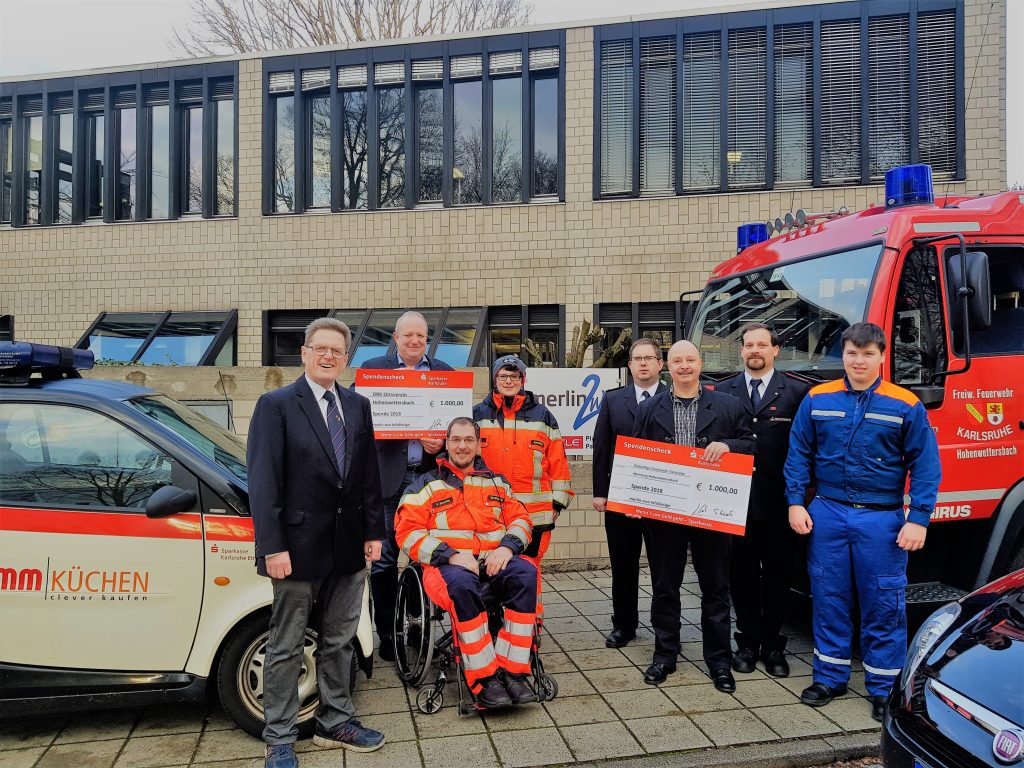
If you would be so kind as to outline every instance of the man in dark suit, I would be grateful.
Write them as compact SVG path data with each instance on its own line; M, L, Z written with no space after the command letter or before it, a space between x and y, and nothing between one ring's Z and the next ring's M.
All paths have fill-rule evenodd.
M381 476L386 531L380 559L371 566L371 578L375 623L380 642L378 653L383 660L394 660L393 631L398 572L397 564L399 548L395 540L394 517L405 488L419 475L436 468L436 455L445 446L442 439L425 438L421 440L378 440L376 444ZM359 367L366 369L403 369L449 371L454 370L446 362L427 356L428 338L428 324L423 315L414 311L407 311L397 320L393 335L396 345L395 353L369 359Z
M606 646L612 648L623 647L635 638L638 624L639 560L646 529L643 520L607 510L606 505L616 439L620 435L631 435L639 404L667 389L658 379L664 363L662 350L653 339L641 338L631 344L628 363L633 383L606 392L595 427L593 447L593 508L603 514L612 573L613 628L606 638Z
M745 535L732 540L731 589L736 615L736 652L733 659L733 670L743 673L753 672L759 657L770 675L780 677L789 676L789 667L785 657L786 637L781 633L798 552L798 538L789 525L783 472L789 445L789 436L796 413L810 385L773 368L780 349L778 335L766 325L752 322L741 330L741 354L745 368L743 372L719 384L717 390L734 395L742 404L755 441L755 462Z
M259 397L251 422L247 448L250 501L254 522L258 574L272 578L273 602L264 673L266 768L298 768L293 746L297 738L298 692L304 636L313 604L318 603L321 621L316 669L320 700L313 741L321 747L371 751L383 745L384 735L359 724L350 696L352 646L361 610L366 562L379 559L384 527L379 474L369 400L335 384L346 362L351 336L345 323L322 317L308 325L301 353L305 372L295 383Z
M643 676L646 683L659 684L675 671L680 647L680 592L689 544L701 592L701 620L704 658L716 689L730 693L736 690L731 670L729 571L730 534L655 520L646 520L653 590L651 620L655 635L655 650L652 663ZM754 446L742 407L736 398L702 386L699 379L703 364L698 349L690 341L678 341L670 348L667 360L673 386L640 407L632 433L634 437L702 448L707 461L718 461L726 452L752 453Z

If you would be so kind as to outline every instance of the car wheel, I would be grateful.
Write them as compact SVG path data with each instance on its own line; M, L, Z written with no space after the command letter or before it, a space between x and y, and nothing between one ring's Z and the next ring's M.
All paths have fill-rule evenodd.
M261 740L264 726L263 695L263 677L269 628L269 616L263 615L250 618L234 630L225 643L217 670L217 687L221 702L227 714L243 730ZM311 737L314 727L314 715L319 702L316 681L314 653L317 647L317 636L312 630L307 629L302 651L302 667L298 682L299 705L298 724L300 738Z

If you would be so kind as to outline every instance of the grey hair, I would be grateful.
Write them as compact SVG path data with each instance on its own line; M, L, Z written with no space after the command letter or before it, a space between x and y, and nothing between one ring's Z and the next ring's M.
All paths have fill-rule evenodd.
M423 314L414 310L408 310L401 315L396 322L394 331L396 334L404 321L415 319L422 323L429 330L429 324Z
M334 318L322 317L312 321L305 329L304 344L308 347L314 334L319 330L329 330L339 332L344 338L347 352L351 344L351 332L348 326L343 322Z

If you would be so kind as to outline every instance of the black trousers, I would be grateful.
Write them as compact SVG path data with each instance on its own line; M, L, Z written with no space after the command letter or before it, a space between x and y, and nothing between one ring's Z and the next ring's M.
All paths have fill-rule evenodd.
M743 537L734 537L732 544L731 573L731 592L736 614L737 643L739 647L751 648L756 652L784 650L787 639L781 633L794 575L799 541L787 521L775 520L768 521L755 520L747 522L746 533Z
M604 523L608 544L612 578L613 628L629 633L635 633L639 623L638 603L639 587L640 557L647 530L644 520L613 512L604 512Z
M678 524L647 520L648 554L651 566L653 590L651 621L655 636L655 650L653 660L675 669L680 648L680 592L689 546L701 591L701 621L704 659L710 671L731 667L729 568L731 538L729 534L698 529Z

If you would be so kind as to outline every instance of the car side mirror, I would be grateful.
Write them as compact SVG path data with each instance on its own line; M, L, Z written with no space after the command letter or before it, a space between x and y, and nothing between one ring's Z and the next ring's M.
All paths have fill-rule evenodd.
M195 492L187 490L174 486L164 486L159 489L151 496L146 505L145 510L148 518L163 518L192 510L196 506L198 499Z
M910 387L911 392L919 399L926 409L939 407L944 401L945 388L942 386L931 386L921 385Z

